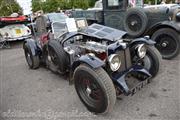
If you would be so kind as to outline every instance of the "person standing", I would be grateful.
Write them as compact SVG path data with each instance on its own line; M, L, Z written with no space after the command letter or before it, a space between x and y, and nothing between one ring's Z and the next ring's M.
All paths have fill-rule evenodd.
M176 0L175 3L180 5L180 0Z
M162 0L161 3L162 4L166 4L166 0Z
M43 11L42 13L41 11L37 13L37 16L35 22L36 20L37 30L37 34L38 36L43 34L47 32L47 18L43 15Z

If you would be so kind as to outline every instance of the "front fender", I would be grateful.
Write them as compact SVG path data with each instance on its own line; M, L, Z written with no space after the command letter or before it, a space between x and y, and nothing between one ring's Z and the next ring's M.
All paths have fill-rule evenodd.
M169 26L173 28L177 31L180 32L180 23L179 23L175 21L165 21L161 23L161 25L165 25Z
M140 43L144 43L148 45L154 45L156 42L148 38L137 38L133 40L132 40L130 44L131 45L137 44Z
M175 21L165 21L161 23L161 25L165 25L173 28L177 31L180 32L180 23Z
M25 45L26 42L27 44L30 49L31 49L32 55L37 56L35 55L39 55L40 48L37 43L34 39L26 39L24 42L24 46ZM23 49L24 47L23 45Z
M148 71L141 66L137 65L136 65L132 67L125 72L121 75L117 77L114 77L112 78L115 83L117 83L118 87L122 89L122 90L125 95L129 95L131 92L131 91L128 86L126 80L126 78L127 74L135 72L135 73L143 75L147 77L148 79L152 77L152 75L148 72L150 71Z
M101 67L105 65L104 61L101 60L95 56L88 55L84 55L79 58L79 59L74 62L72 66L73 70L78 66L83 63L84 63L95 69L96 68L97 68Z
M145 34L151 35L156 31L159 29L164 28L171 28L178 32L179 34L180 32L180 23L175 21L162 21L164 22L160 22L150 27L146 33Z

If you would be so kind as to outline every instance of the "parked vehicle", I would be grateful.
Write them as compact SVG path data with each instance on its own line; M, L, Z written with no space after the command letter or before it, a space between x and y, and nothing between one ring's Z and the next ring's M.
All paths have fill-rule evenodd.
M5 40L10 41L23 40L31 37L31 31L26 25L25 27L25 22L27 22L28 21L26 17L24 16L19 16L17 17L1 17L0 20L0 39L7 39Z
M129 36L134 38L136 37L140 37L148 35L151 38L156 42L155 46L160 52L165 59L169 59L173 58L177 56L180 50L180 28L179 24L180 20L180 6L177 4L159 5L143 7L138 7L132 8L128 7L128 0L116 0L118 1L110 0L102 0L103 8L102 10L98 9L85 10L81 11L76 11L72 12L72 17L79 18L84 17L89 21L87 22L91 24L94 23L99 23L105 25L122 30L124 30L127 32Z
M69 82L74 84L77 93L82 103L86 106L89 111L96 113L106 113L111 111L114 105L116 100L116 96L123 94L127 95L131 95L135 93L137 89L141 89L144 85L150 82L150 78L155 77L160 69L160 65L161 57L159 52L154 46L155 42L147 38L127 39L126 36L126 32L115 29L98 24L93 24L87 27L87 23L84 19L79 19L75 20L71 18L67 18L65 23L61 23L57 22L52 23L51 28L48 33L42 35L39 40L29 39L24 42L24 51L26 59L28 64L31 69L37 69L43 62L51 71L61 74L69 74ZM132 77L135 79L130 79L128 83L127 77Z

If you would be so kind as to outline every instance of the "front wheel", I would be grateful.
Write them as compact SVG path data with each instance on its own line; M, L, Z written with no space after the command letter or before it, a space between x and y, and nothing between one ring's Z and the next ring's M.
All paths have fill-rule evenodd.
M155 77L159 71L162 57L161 56L161 55L157 49L153 46L147 46L147 51L146 55L141 61L143 66L148 70L149 70L149 71L153 78L154 77Z
M75 88L78 95L80 99L87 108L90 111L98 114L99 113L106 113L111 111L115 103L116 99L116 94L114 86L112 81L106 72L102 68L92 69L89 67L85 65L79 65L81 66L77 67L74 73Z

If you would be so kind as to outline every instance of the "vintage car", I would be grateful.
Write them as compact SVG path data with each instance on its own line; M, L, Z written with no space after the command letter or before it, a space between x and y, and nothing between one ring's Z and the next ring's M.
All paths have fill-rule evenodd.
M97 7L93 9L80 11L76 11L72 12L72 17L77 18L85 17L88 21L89 24L95 23L99 23L108 26L122 30L126 31L131 38L140 37L148 35L152 39L156 42L155 46L160 52L165 59L169 59L173 58L178 55L178 54L180 50L180 24L179 26L180 18L180 6L177 4L159 5L143 7L132 7L134 8L129 7L128 0L100 0L99 3L103 5L97 5L103 7L102 9L98 8ZM142 0L138 0L140 4Z
M31 37L31 31L24 23L28 21L27 18L28 17L23 16L19 16L17 17L1 17L0 20L0 39L7 39L5 40L10 41L23 40Z
M82 19L78 19L68 18L65 23L56 22L51 24L51 30L40 38L39 40L27 39L24 43L24 51L26 59L28 64L31 69L37 69L41 64L45 64L47 68L48 68L54 72L61 74L65 74L69 75L69 82L74 84L77 93L82 103L86 106L88 110L94 113L106 113L111 111L114 105L116 100L116 96L123 94L130 95L134 94L137 90L141 89L144 85L150 82L151 78L156 76L160 68L161 56L157 49L153 46L155 42L150 39L146 38L126 39L126 32L115 29L98 24L93 24L87 27L87 22Z

